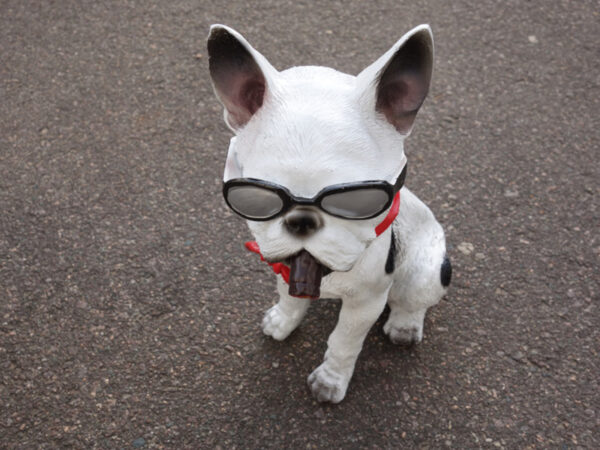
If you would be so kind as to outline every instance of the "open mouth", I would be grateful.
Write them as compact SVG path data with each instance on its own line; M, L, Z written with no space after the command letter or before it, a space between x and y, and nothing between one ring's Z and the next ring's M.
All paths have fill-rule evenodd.
M306 250L303 250L298 253L288 258L285 263L290 266L289 287L288 294L295 297L316 299L320 297L320 288L322 277L327 275L333 271L318 261Z

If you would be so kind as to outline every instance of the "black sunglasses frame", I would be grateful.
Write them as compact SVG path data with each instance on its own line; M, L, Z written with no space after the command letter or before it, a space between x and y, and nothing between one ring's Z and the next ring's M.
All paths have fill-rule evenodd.
M226 202L230 209L240 216L248 220L255 221L267 221L286 213L290 209L295 206L310 206L317 207L326 213L333 216L349 220L367 220L379 215L390 206L396 193L403 187L406 176L407 166L406 164L402 171L393 185L386 181L379 180L345 183L333 185L324 188L314 197L310 199L301 197L296 197L286 188L277 184L263 180L251 178L237 178L226 181L223 185L223 195ZM330 212L322 207L322 201L328 195L365 189L366 188L373 188L385 191L388 195L388 199L384 207L374 214L367 217L354 218L341 215ZM228 199L228 193L230 189L239 186L253 186L260 187L275 193L281 199L283 204L281 208L278 212L267 217L261 218L250 217L243 214L236 210L230 203Z

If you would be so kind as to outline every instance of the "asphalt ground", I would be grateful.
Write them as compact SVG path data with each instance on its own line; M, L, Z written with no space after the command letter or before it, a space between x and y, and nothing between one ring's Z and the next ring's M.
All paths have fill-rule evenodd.
M32 1L0 0L0 448L536 448L600 449L599 264L600 10L596 1L303 1ZM241 245L250 237L244 222L228 212L219 192L229 135L209 83L204 39L212 22L234 26L279 69L304 64L327 65L355 75L416 24L431 23L437 44L433 86L406 147L411 168L406 184L430 206L445 228L455 273L449 294L427 315L424 342L413 349L398 348L385 340L381 318L368 336L345 401L336 406L321 405L311 398L305 378L322 360L327 337L335 324L340 301L316 301L302 325L282 344L261 335L261 315L275 300L275 277Z

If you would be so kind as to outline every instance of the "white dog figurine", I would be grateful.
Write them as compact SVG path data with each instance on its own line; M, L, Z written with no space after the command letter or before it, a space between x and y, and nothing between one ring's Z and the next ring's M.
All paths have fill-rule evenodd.
M225 168L223 192L230 209L248 220L248 225L256 240L246 247L261 254L278 275L279 302L267 311L261 325L264 333L282 341L299 325L313 298L342 298L338 323L329 338L323 363L307 377L311 391L319 401L340 402L344 397L367 332L389 303L391 313L383 329L393 343L409 345L422 341L424 317L428 308L438 303L450 281L451 267L446 254L444 231L428 207L402 185L407 171L403 145L430 85L433 60L433 38L429 26L421 25L408 32L387 52L355 77L324 67L296 67L279 72L236 31L223 25L212 25L208 39L210 73L215 91L224 108L225 121L236 135L231 140Z

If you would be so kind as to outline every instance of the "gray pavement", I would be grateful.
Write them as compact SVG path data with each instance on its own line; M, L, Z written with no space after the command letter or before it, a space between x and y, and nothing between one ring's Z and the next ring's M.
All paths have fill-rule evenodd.
M600 10L596 1L302 1L56 1L0 1L0 448L561 448L600 448L599 267ZM338 406L320 405L310 397L305 378L320 362L339 307L339 301L316 301L300 328L283 344L262 336L259 325L262 314L275 300L274 277L241 244L250 237L244 222L230 215L220 196L220 182L229 135L208 81L204 39L213 21L237 27L277 68L316 63L356 74L417 23L430 22L436 38L436 65L432 89L407 145L411 170L406 184L428 203L446 229L455 271L449 295L427 315L424 343L413 349L396 348L384 338L381 319L369 334L346 399Z

